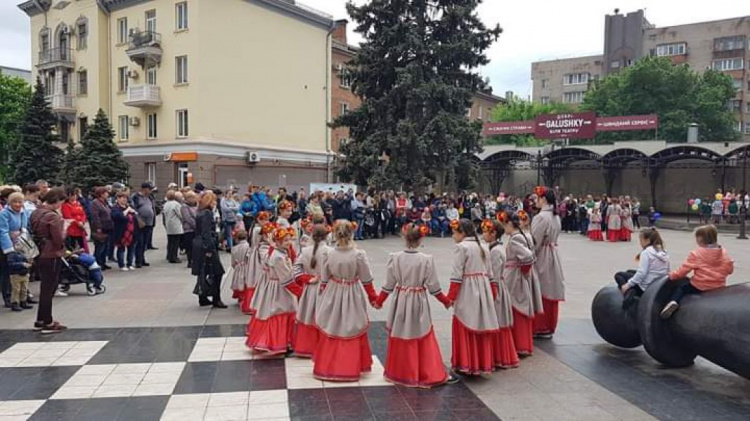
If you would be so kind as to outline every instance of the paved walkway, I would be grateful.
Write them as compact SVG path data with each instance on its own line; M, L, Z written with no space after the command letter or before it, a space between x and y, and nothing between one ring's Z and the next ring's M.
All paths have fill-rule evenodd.
M246 419L253 413L261 419L280 418L307 419L301 410L303 398L289 379L290 361L256 365L256 371L235 362L249 358L241 339L248 318L240 313L234 303L226 311L199 307L191 292L195 280L183 266L166 264L163 249L149 252L148 258L153 266L132 272L107 271L107 294L88 298L82 286L74 286L70 297L54 299L54 316L75 330L48 339L28 332L36 313L0 313L0 371L0 401L19 400L19 396L6 390L17 391L19 378L42 374L28 351L35 346L2 356L19 342L54 341L69 345L65 352L44 357L49 370L60 370L60 384L38 393L37 403L21 403L19 407L37 405L35 419L59 419L41 416L67 407L72 418L115 419L114 410L121 419L134 419L130 403L143 406L143 420L155 417L189 413L174 395L193 395L202 404L200 419L217 419L209 399L212 393L245 393L232 411L247 414L226 419ZM442 388L422 394L377 383L360 385L354 399L337 392L311 392L321 415L309 419L337 419L344 415L357 415L355 419L464 419L564 419L587 420L644 419L717 420L746 419L750 409L750 382L701 359L691 369L663 370L641 349L622 351L604 343L594 331L590 319L590 300L601 287L611 282L612 272L633 266L638 247L635 243L593 243L573 233L561 237L560 246L567 282L567 301L561 307L560 330L553 340L538 342L534 356L523 360L519 368L465 381L462 385ZM123 386L122 379L108 383L116 393L106 405L96 396L106 397L108 389L79 390L83 395L66 407L52 396L65 396L79 380L79 366L157 363L182 363L180 371L174 365L171 386L146 386L149 370L167 370L168 366L148 367L134 385ZM382 285L388 253L401 249L400 239L362 241L359 246L368 252L378 287ZM731 282L741 282L750 276L750 244L724 235L721 240L736 260L736 271ZM424 250L437 258L442 286L447 290L452 254L451 239L427 239ZM450 357L450 313L432 301L434 325L447 364ZM673 266L678 264L694 246L691 233L664 231ZM370 333L376 358L384 359L385 336L380 322L386 312L369 309L374 322ZM250 370L245 380L237 380L232 387L217 384L218 371L229 373L242 368ZM339 399L350 399L352 405L371 409L357 414L333 413ZM389 412L389 417L374 411L384 396L406 403ZM251 409L265 399L286 411L265 414ZM87 416L96 413L97 403L109 407L110 418ZM244 381L271 385L260 389L235 385ZM202 376L212 382L186 387L187 377L196 381ZM281 369L286 370L286 383L273 379ZM285 391L254 397L253 390ZM231 400L239 395L217 395L216 401ZM156 245L164 246L163 232L157 231ZM0 419L11 414L2 412L7 403L0 402ZM194 352L211 357L190 360ZM217 341L200 341L211 336L223 338ZM298 366L290 371L303 373ZM98 388L108 381L105 375Z

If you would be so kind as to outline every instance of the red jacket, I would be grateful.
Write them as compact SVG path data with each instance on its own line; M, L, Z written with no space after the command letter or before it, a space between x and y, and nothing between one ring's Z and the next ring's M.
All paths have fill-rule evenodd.
M734 267L734 262L723 247L718 246L716 247L700 247L690 252L688 257L681 267L671 273L669 278L672 280L684 279L690 272L694 272L690 282L698 290L705 291L726 286L726 280L729 275L733 273Z
M87 219L85 212L81 204L76 200L73 204L67 201L62 204L61 211L63 219L77 222L71 222L67 230L67 235L71 237L86 237L86 232L83 226Z

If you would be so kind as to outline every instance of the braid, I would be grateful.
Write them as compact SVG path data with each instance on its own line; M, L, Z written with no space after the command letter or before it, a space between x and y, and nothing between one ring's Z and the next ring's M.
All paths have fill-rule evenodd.
M481 258L483 262L486 262L486 254L484 249L481 245L481 243L478 237L476 230L474 230L473 233L474 238L477 243L479 247Z

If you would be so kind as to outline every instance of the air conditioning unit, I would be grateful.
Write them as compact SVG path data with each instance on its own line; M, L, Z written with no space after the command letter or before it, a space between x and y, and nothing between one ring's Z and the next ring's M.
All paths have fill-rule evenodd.
M138 78L138 74L137 70L130 70L127 72L127 76L132 79L136 79Z
M131 117L129 121L130 125L131 126L136 127L140 125L140 118L138 117Z
M172 153L165 153L163 156L163 161L167 162L172 160Z
M248 164L255 164L260 162L261 160L260 154L257 152L253 152L251 151L247 153L247 160Z

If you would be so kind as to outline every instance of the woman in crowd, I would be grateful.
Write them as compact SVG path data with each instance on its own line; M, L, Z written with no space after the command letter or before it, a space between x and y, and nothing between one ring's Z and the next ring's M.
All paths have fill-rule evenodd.
M183 227L183 222L181 209L182 205L177 199L178 194L182 197L182 193L171 190L166 191L166 203L163 208L164 220L167 236L167 253L166 258L169 263L176 264L182 263L178 256L179 249L181 238L184 232Z
M641 228L640 219L640 209L641 205L639 199L635 197L633 198L632 209L632 221L634 228L640 229Z
M107 264L109 237L112 233L114 227L111 216L111 209L108 204L108 197L109 193L105 187L96 187L94 190L94 200L91 206L91 212L92 216L91 225L92 235L94 242L95 249L94 254L96 261L103 271L111 269Z
M189 191L184 194L184 201L181 206L180 211L181 219L182 221L183 233L181 237L182 247L185 251L187 262L187 267L191 269L193 261L192 245L195 235L196 219L198 199L197 194L191 191Z
M556 211L554 191L539 186L536 190L537 200L537 207L541 210L531 223L531 233L533 237L536 260L535 267L539 277L543 302L544 314L536 317L534 321L534 334L544 338L551 338L556 329L558 320L559 302L565 300L564 277L561 262L557 248L557 243L561 228L561 223ZM616 220L620 220L618 214Z
M489 250L480 242L474 224L468 219L462 219L451 224L455 246L453 252L454 260L450 278L451 282L448 297L454 305L454 313L452 326L452 352L451 364L454 371L468 375L476 375L493 372L495 368L504 365L502 351L499 347L499 339L500 325L494 303L494 299L497 294L497 285L493 286L494 282Z
M67 199L62 205L61 209L62 217L68 225L66 243L68 248L72 249L79 248L88 254L88 242L86 238L87 234L85 225L87 221L85 210L78 200L78 194L75 188L66 188Z
M205 306L212 305L216 308L226 308L227 306L222 302L220 294L221 290L220 286L222 278L225 272L218 254L219 248L219 241L214 218L214 210L217 205L217 197L212 191L207 191L200 199L196 221L196 229L192 247L194 263L192 270L192 274L198 277L193 293L199 296L199 306Z
M256 310L248 325L246 345L255 352L261 352L271 355L288 353L291 349L297 307L296 298L302 294L302 289L294 280L292 262L289 256L288 251L294 238L294 231L288 227L284 228L278 227L271 233L274 245L269 251L269 256L266 263L252 299L252 308Z
M305 247L294 266L295 281L304 286L304 291L300 299L296 317L296 330L293 347L296 356L309 358L313 356L319 340L319 331L315 322L315 310L318 297L319 285L321 274L320 269L331 249L325 244L330 231L324 224L315 224L312 229L312 245Z
M113 222L113 237L118 265L121 271L135 270L134 263L134 252L135 244L134 240L135 222L135 212L129 205L127 192L122 191L117 193L116 202L112 209L111 215Z
M230 254L233 246L233 234L237 221L237 216L239 212L240 204L238 200L238 196L231 190L226 191L226 197L221 202L221 221L224 239L225 239L226 251Z
M322 295L318 297L315 314L316 322L321 332L314 356L314 365L313 376L321 380L338 381L358 381L362 373L371 372L372 362L372 354L367 333L369 325L367 310L367 300L372 304L377 298L372 282L373 278L366 253L356 248L353 239L354 228L349 221L339 220L334 225L333 232L336 246L322 263L321 272L321 285Z
M20 192L12 190L3 192L7 194L6 205L0 214L0 245L2 248L2 253L0 263L0 276L2 280L2 294L5 307L10 309L11 288L9 276L8 255L15 251L14 246L18 238L22 233L27 231L29 226L29 217L24 208L24 195Z
M34 330L39 331L43 334L59 333L67 328L52 318L52 300L58 286L62 265L61 258L64 254L64 246L63 219L59 214L59 210L66 196L62 188L54 188L47 191L42 198L43 204L32 215L30 219L30 227L35 237L41 240L40 253L36 261L41 280L40 293L37 319L34 325Z
M510 368L517 367L519 363L518 355L515 345L512 331L513 321L513 314L511 301L504 277L504 271L506 263L506 253L499 240L504 235L504 227L499 220L484 219L481 226L484 239L490 250L490 259L495 283L492 283L495 309L497 313L500 330L498 334L497 346L501 361L500 368ZM505 213L497 215L502 219Z
M428 293L433 296L447 308L452 304L441 290L436 265L432 256L419 252L423 238L429 234L429 227L407 224L402 230L407 250L391 254L387 264L386 282L375 304L379 309L390 294L394 294L386 320L388 339L384 376L388 381L405 386L427 388L440 385L450 381L454 382L458 379L448 375L443 364L440 349L434 334L428 299Z

